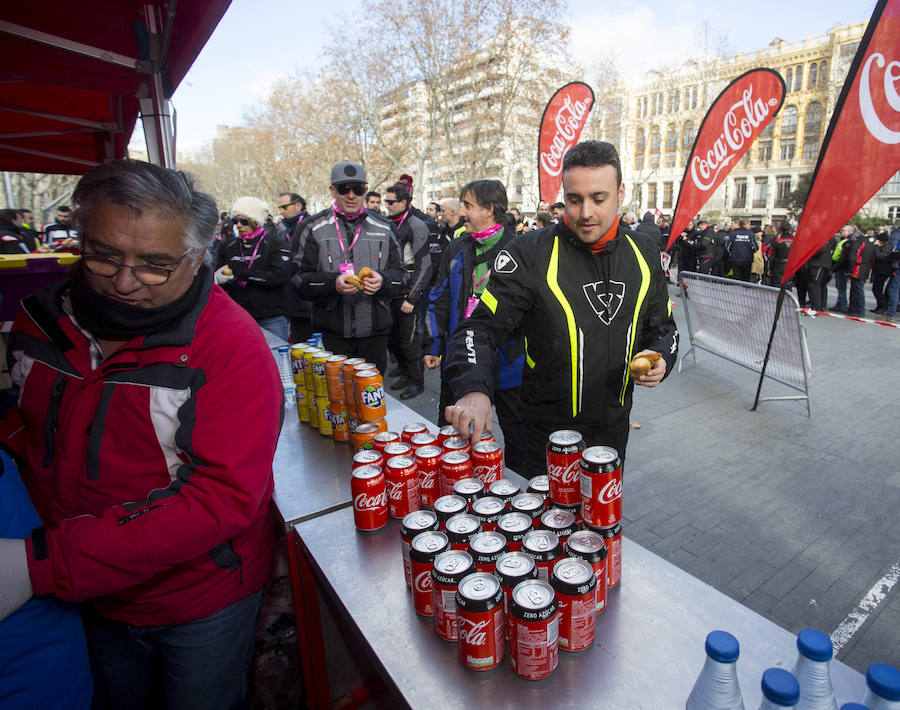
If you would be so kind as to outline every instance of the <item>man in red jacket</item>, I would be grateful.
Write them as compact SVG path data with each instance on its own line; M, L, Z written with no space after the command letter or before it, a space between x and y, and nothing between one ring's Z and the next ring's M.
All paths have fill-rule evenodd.
M74 194L82 260L66 281L25 300L10 337L11 374L21 393L19 405L5 420L0 442L20 456L25 483L44 524L24 540L0 540L0 616L33 596L80 602L100 706L116 708L238 708L245 701L247 669L263 587L273 564L272 463L283 411L280 381L268 346L252 319L216 285L203 259L216 227L216 204L183 174L138 161L112 161L84 175Z

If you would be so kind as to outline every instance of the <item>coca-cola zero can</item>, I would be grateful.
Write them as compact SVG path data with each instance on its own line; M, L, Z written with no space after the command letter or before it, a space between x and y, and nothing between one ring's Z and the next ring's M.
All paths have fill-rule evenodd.
M437 498L434 503L434 510L437 516L442 529L444 528L448 519L453 516L467 511L467 505L465 500L459 496L451 494Z
M474 516L469 513L459 513L449 518L446 522L444 531L447 535L453 549L468 550L471 536L482 531L480 521Z
M534 558L538 571L538 577L548 582L553 568L557 561L562 558L562 547L555 533L547 530L533 530L526 534L522 541L522 551Z
M490 573L476 572L465 577L460 581L456 595L459 653L460 660L465 667L471 670L489 670L501 664L504 658L506 633L502 600L504 595L496 577Z
M555 566L549 582L556 592L560 613L559 644L562 649L574 652L584 650L593 644L596 632L596 586L597 582L592 566L582 559L568 557L559 561Z
M497 559L504 553L510 550L504 535L498 531L483 531L472 535L469 540L469 551L473 558L476 568L480 572L486 572L493 573L496 566Z
M609 527L621 522L622 514L622 463L616 450L607 446L594 446L586 449L581 453L580 470L580 489L583 521L594 527Z
M537 578L537 570L533 558L521 551L511 551L505 553L498 558L494 572L501 584L504 594L504 612L506 617L508 639L511 632L512 617L509 610L509 603L513 589L522 581Z
M453 484L453 494L463 497L466 501L470 509L473 502L477 499L485 495L485 485L478 479L473 477L459 480Z
M505 502L508 508L512 498L521 493L521 489L516 483L509 479L502 478L492 482L488 488L488 494L499 498Z
M504 535L507 541L510 550L517 551L521 549L521 542L525 535L533 529L532 520L527 514L519 512L511 512L502 514L497 522L497 531Z
M622 568L622 524L617 524L613 526L601 528L591 528L603 537L608 553L607 564L607 569L608 589L613 589L617 587L621 580Z
M428 617L433 616L431 581L431 572L436 556L449 549L449 543L446 535L438 531L427 531L421 533L413 538L410 549L410 560L412 579L412 592L413 602L416 613Z
M555 533L559 539L560 543L564 545L568 537L577 530L577 525L575 517L573 513L569 511L554 507L542 513L539 529L543 529L551 531Z
M403 518L400 530L401 536L401 546L406 583L408 587L412 587L412 577L410 563L410 546L413 538L422 532L439 530L439 526L436 515L433 511L421 510L410 513Z
M462 579L476 571L471 555L463 550L452 549L441 553L435 559L431 574L433 619L435 631L440 638L454 643L458 641L458 630L455 599L459 584Z
M499 518L506 510L506 505L501 499L491 496L485 496L474 501L472 505L472 512L480 521L484 530L488 531L496 529L496 525Z
M530 579L521 582L515 587L510 598L509 607L512 620L510 627L510 655L512 667L520 677L530 680L538 680L550 676L559 664L559 614L555 591L545 580Z
M544 502L545 508L549 508L549 477L546 475L539 475L531 478L526 492L540 496Z
M520 512L528 515L532 522L532 526L536 529L539 525L541 516L545 511L544 500L539 494L531 493L523 493L513 497L510 501L510 510L516 512Z
M357 529L367 532L377 530L385 526L388 521L388 504L386 490L386 476L380 467L372 465L359 466L351 472L351 493L353 501L354 515L354 521Z
M576 557L584 560L590 564L597 580L596 591L596 612L600 613L605 609L607 601L607 564L608 552L602 536L592 530L579 530L570 535L564 547L565 553L570 557Z

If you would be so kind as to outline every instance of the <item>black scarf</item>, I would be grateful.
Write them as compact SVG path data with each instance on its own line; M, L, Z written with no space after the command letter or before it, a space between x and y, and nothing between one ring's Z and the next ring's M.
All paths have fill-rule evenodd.
M211 286L211 269L203 264L185 293L173 302L157 308L134 306L104 296L92 289L84 276L83 267L74 269L70 280L69 289L74 316L82 326L99 339L121 341L144 335L149 335L172 329L197 304L201 297Z

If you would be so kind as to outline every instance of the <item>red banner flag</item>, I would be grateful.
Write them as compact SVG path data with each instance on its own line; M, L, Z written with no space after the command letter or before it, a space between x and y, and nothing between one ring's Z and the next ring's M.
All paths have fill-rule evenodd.
M539 191L541 199L552 203L556 201L562 179L562 160L565 153L577 143L585 125L594 102L593 90L584 82L572 82L558 89L551 98L543 114L540 126L538 156Z
M733 80L717 97L700 126L682 181L667 248L674 242L757 138L772 120L783 103L785 91L784 81L778 73L770 69L758 68L749 71Z
M783 283L866 203L900 167L900 15L900 0L881 0L877 5L857 52L832 116L820 153L803 213L791 247L783 278Z

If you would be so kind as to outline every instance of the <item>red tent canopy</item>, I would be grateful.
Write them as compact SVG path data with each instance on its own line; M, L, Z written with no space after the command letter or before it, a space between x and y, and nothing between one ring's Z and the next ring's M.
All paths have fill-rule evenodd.
M142 113L152 161L170 163L175 158L167 103L225 12L231 0L151 0L143 3L132 0L80 0L76 1L38 0L5 4L0 20L0 168L11 171L80 174L103 160L124 157L138 114Z

